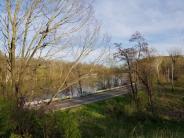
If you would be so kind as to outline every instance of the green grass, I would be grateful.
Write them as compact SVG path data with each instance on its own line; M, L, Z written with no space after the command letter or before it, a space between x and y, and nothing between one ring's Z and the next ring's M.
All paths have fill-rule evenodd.
M184 137L184 121L175 119L161 115L162 116L152 116L147 110L146 100L145 96L142 92L140 95L141 101L141 111L137 111L134 105L132 104L129 96L119 97L112 99L83 106L78 108L71 109L66 112L69 114L75 114L79 124L79 128L81 133L81 136L85 138L121 138L125 137L126 138L130 137L145 138L180 138Z
M79 137L86 138L184 138L184 100L181 98L184 94L183 88L177 87L174 92L170 91L170 87L162 87L160 92L154 93L154 109L155 113L153 116L148 105L147 97L144 91L140 91L138 96L140 102L138 110L131 100L131 96L126 95L103 101L81 106L76 108L69 109L64 111L50 112L46 114L42 112L42 110L37 111L24 109L19 110L7 102L0 100L0 137L6 138L10 137L20 137L23 133L24 137L37 138L49 137L50 138L81 138ZM10 111L9 107L13 107Z

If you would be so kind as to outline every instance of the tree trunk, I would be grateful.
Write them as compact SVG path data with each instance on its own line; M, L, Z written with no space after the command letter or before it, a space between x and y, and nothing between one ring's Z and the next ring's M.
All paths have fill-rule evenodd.
M174 63L172 63L172 78L171 82L172 86L172 93L174 90Z
M13 95L14 93L17 98L17 94L15 90L15 37L13 37L12 40L10 50L9 56L10 58L10 64L11 78L11 93L12 91Z
M82 85L81 81L79 79L78 85L79 83L79 92L81 96L83 94Z
M154 110L152 96L152 90L150 84L147 84L146 88L147 88L148 97L149 103L151 110L152 114L154 114Z
M132 93L133 99L137 107L138 107L137 96L136 95L136 91L134 86L135 84L134 85L132 75L132 71L129 61L128 57L127 59L127 63L128 67L129 72L128 70L130 84Z
M80 79L81 78L81 74L79 69L77 70L79 81L78 80L79 90L79 94L82 95L83 93L82 87L82 83Z
M170 71L168 67L168 73L167 71L168 75L167 73L168 82L170 82Z
M136 101L137 103L138 101L137 102L138 98L137 100L138 89L138 85L137 87L138 81L138 77L135 73L135 95ZM138 65L137 64L139 63L136 63L136 72L138 72ZM137 108L138 106L138 102L137 104Z

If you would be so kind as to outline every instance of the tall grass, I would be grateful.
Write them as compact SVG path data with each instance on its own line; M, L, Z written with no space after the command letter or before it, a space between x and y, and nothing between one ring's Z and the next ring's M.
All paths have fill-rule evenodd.
M123 138L121 137L130 138L182 138L184 135L184 121L180 121L176 120L161 118L163 117L158 115L154 117L149 111L147 106L148 106L146 102L142 102L141 106L141 110L137 110L135 105L131 102L131 98L128 96L123 97L119 97L101 102L95 103L81 107L77 109L71 109L77 116L82 137L86 138L95 138L93 137L100 138L102 137L107 138ZM144 94L140 93L140 100L146 99Z

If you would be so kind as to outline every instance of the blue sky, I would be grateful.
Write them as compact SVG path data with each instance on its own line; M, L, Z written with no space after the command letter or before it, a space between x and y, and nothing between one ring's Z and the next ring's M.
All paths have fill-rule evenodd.
M169 50L174 47L184 47L184 0L95 0L94 5L96 18L98 19L101 24L101 28L104 33L108 33L112 38L112 42L121 42L126 45L131 35L136 31L140 31L144 36L147 40L149 42L150 46L158 50L160 54L167 54Z

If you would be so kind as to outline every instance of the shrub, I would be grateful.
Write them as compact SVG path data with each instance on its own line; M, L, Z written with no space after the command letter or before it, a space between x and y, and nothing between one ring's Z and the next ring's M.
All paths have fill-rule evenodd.
M64 137L67 138L79 138L81 137L80 132L78 125L77 119L75 115L73 113L67 112L58 112L54 114L56 115L55 116L60 124L58 124L58 126L62 124L62 126L61 126L63 129L64 133Z
M16 104L11 103L6 101L0 100L0 137L2 137L9 138L7 137L14 138L24 137L29 138L41 138L45 137L54 138L60 137L69 138L81 138L77 120L73 113L66 112L62 112L44 113L43 111L39 110L34 110L19 108L15 106Z
M13 125L10 121L10 104L11 106L10 102L5 101L1 99L0 100L0 137L9 137L12 129L13 127Z
M22 136L12 133L10 137L11 138L22 138L23 137L28 138L32 138L32 136L28 135L24 135Z

